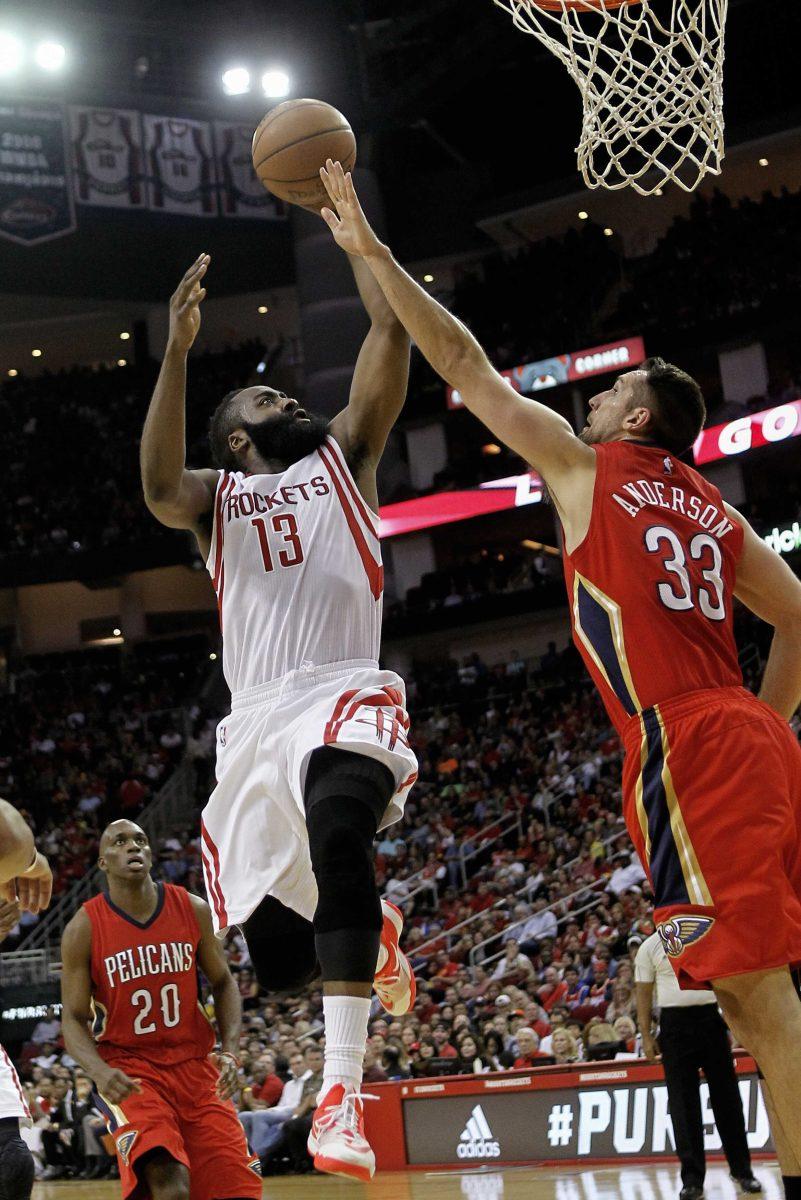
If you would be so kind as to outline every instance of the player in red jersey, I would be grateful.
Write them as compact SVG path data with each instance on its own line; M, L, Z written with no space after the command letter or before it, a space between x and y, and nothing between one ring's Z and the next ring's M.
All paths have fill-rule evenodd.
M219 942L214 936L208 904L179 887L152 881L152 855L144 830L126 819L109 824L101 839L98 864L108 880L108 890L84 904L67 926L62 943L62 1023L66 1049L94 1080L100 1107L117 1147L124 1200L248 1200L262 1196L259 1162L248 1154L244 1133L229 1098L235 1092L242 1003ZM214 1054L214 1032L200 1003L197 969L201 969L211 985L222 1045Z
M350 177L331 162L322 174L333 206L322 213L340 247L365 259L394 311L428 361L494 434L534 466L546 482L562 525L573 635L625 744L624 803L626 823L652 881L661 936L681 983L712 984L733 1030L760 1062L778 1118L773 1124L789 1196L801 1196L801 1109L796 1101L801 1075L801 1006L788 968L801 961L801 750L787 723L801 700L801 581L702 476L678 460L701 430L706 413L700 387L682 371L656 358L620 376L612 387L591 399L587 425L577 438L567 421L543 405L520 395L496 372L469 331L410 278L374 234L361 210ZM759 698L744 690L731 626L735 596L776 630Z

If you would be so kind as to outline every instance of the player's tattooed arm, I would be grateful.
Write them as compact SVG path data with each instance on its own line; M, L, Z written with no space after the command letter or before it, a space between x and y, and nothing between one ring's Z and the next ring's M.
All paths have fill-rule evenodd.
M138 1079L128 1077L125 1072L109 1067L100 1056L89 1030L91 1018L91 922L84 910L80 909L65 928L61 944L62 966L61 990L62 1000L62 1029L66 1050L92 1078L100 1095L109 1103L118 1104L140 1088Z
M565 512L588 508L595 476L595 453L577 438L569 422L547 406L522 396L497 372L470 331L409 276L374 233L362 210L350 175L337 162L320 172L334 207L322 209L322 214L340 247L364 259L401 323L434 370L460 394L463 403L502 441L538 470L548 485L564 520Z
M737 598L758 617L774 627L774 635L758 697L788 721L801 704L801 583L785 561L759 537L744 517L727 503L726 511L731 520L742 526L744 531L743 549L737 564L734 592Z
M170 327L167 347L147 415L141 441L140 454L141 473L145 502L155 517L167 527L189 529L195 532L202 546L208 540L207 517L212 508L218 476L216 470L186 470L185 422L187 355L200 327L200 305L206 293L201 284L210 261L208 255L201 255L185 274L170 301Z
M228 1099L239 1089L238 1064L242 1018L241 996L230 971L221 941L215 936L210 911L208 904L197 896L189 895L200 928L201 938L198 947L198 964L211 986L220 1041L220 1049L214 1056L220 1075L217 1090L222 1099Z

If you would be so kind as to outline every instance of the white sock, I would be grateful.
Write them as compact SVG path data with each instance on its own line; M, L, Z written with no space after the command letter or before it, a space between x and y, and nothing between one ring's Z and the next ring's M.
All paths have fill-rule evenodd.
M335 1084L343 1084L347 1091L359 1091L363 1075L363 1062L367 1037L371 998L338 995L323 996L323 1005L325 1036L324 1073L321 1097Z

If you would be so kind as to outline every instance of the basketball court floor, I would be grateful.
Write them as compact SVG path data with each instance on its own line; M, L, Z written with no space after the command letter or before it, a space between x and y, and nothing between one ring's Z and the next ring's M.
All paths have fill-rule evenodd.
M676 1200L681 1186L677 1168L672 1165L645 1165L616 1168L519 1168L381 1173L368 1185L325 1176L282 1177L264 1180L264 1196L270 1200L357 1200L358 1196L370 1200ZM74 1183L36 1184L33 1200L116 1200L120 1198L119 1183ZM708 1168L705 1193L707 1200L735 1200L740 1194L723 1166L715 1164ZM783 1194L780 1175L775 1164L756 1163L755 1173L764 1186L764 1200L782 1200Z

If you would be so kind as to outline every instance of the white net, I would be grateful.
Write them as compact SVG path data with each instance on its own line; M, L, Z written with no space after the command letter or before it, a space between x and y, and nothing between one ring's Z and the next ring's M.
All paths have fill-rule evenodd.
M578 165L587 187L616 190L627 186L650 196L671 180L688 192L694 190L706 173L719 174L724 153L723 84L724 37L728 0L494 0L523 32L533 35L560 59L580 89L583 106L582 135L577 149Z

